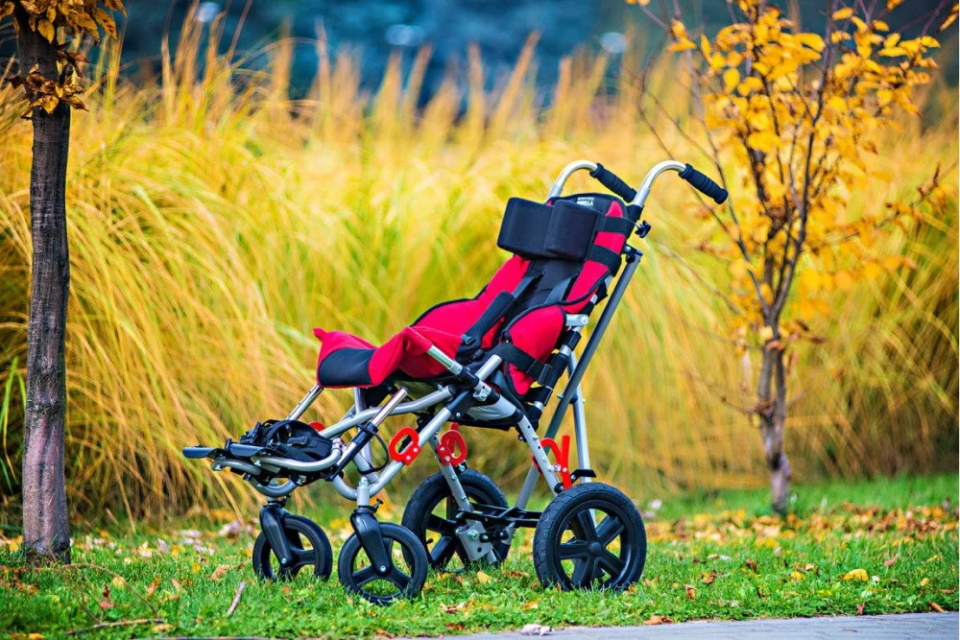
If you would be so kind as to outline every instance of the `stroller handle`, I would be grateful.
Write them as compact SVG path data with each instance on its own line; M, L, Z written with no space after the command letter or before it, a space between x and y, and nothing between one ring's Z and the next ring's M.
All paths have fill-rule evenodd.
M575 171L587 169L594 178L613 193L634 205L643 207L656 178L665 171L676 171L680 177L688 182L699 191L712 199L718 204L722 204L728 197L728 192L706 175L695 169L689 164L684 164L674 160L663 161L654 166L647 174L638 190L635 190L615 174L598 163L584 160L569 163L561 172L548 194L548 200L559 197L567 180Z

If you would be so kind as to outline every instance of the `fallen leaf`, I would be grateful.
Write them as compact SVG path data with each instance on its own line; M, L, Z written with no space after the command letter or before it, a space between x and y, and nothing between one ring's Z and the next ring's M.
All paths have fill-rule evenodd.
M708 572L702 572L702 580L703 584L708 585L713 583L717 577L717 573L716 570Z
M111 581L111 585L118 589L122 589L126 588L127 584L124 578L120 576L115 576Z
M524 604L523 609L528 611L530 610L537 609L539 606L539 602L538 600L534 600L528 602Z
M929 604L930 608L935 611L939 613L944 613L944 609L937 603L932 601Z
M148 598L154 593L161 583L161 578L159 577L155 577L146 590L145 594Z
M495 580L491 576L485 573L483 570L479 570L476 575L477 580L482 584L487 584Z
M924 587L928 585L930 581L930 580L927 576L920 581L919 585L920 587Z
M173 628L172 624L162 623L164 624L158 624L151 626L151 630L155 632L163 632L168 631Z
M171 582L173 587L174 587L175 591L180 591L182 587L181 586L181 582L174 578Z
M451 623L446 623L445 626L448 630L455 631L464 631L466 628L464 624L459 622L453 622Z
M686 584L688 585L684 585L685 590L687 598L693 600L696 594L695 587L692 585Z
M214 581L218 581L223 578L226 574L231 568L231 565L220 565L209 575L209 580Z
M890 567L894 565L897 561L899 559L899 555L894 555L894 556L888 559L883 563L885 567Z
M672 622L672 620L665 616L655 615L651 615L651 617L642 623L646 626L651 626L665 624Z
M791 580L796 582L801 581L804 579L804 575L802 572L794 570L791 574Z
M758 573L758 567L757 563L753 560L745 560L745 565L750 569L756 573Z
M869 577L866 571L862 568L858 568L847 572L842 578L843 581L867 581Z
M856 605L856 609L857 613L856 615L860 616L864 615L865 603L860 603Z

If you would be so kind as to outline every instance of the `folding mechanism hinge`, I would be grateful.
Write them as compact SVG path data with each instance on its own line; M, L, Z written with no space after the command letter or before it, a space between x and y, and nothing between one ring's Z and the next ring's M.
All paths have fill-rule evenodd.
M645 220L640 222L637 226L636 230L636 234L641 238L645 238L651 230L651 224Z

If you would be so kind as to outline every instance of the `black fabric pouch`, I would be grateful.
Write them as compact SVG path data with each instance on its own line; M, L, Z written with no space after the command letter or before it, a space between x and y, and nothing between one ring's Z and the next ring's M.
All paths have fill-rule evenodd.
M554 204L553 213L548 226L544 243L545 248L551 255L570 260L581 261L585 259L593 240L600 217L595 210L562 199Z
M528 259L553 257L544 249L544 242L553 212L552 206L514 197L509 199L504 215L497 243L499 247Z

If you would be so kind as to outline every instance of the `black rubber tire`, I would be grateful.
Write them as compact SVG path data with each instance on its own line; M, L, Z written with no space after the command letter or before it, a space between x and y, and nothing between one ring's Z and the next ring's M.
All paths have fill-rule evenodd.
M280 567L279 560L270 546L265 534L261 531L255 542L252 555L252 562L255 573L259 578L269 581L294 579L304 566L314 566L313 577L322 580L328 579L332 573L333 555L330 543L322 528L311 520L303 516L288 514L283 517L284 530L293 552L295 563L289 567ZM311 549L304 549L303 538L309 541Z
M470 562L461 542L451 530L464 523L453 520L459 510L443 474L438 472L430 477L415 490L404 510L401 524L416 535L427 550L431 567L440 570L448 570L455 554L465 568ZM467 469L458 475L471 504L483 504L506 508L509 506L503 493L491 479L478 471ZM493 545L498 565L506 559L510 546L510 541L499 541ZM446 517L442 518L432 513L439 507L445 509Z
M359 538L354 534L349 537L341 549L338 564L338 574L341 584L349 591L356 594L377 605L387 605L399 599L416 597L422 590L425 583L429 567L426 550L416 536L406 528L392 523L380 523L383 538L389 555L394 564L389 574L385 577L379 577L369 565L369 560L361 545ZM395 589L384 592L376 592L367 587L372 583L386 583ZM405 562L407 567L397 567L398 562ZM395 545L400 545L400 550L395 549Z
M588 483L575 486L557 495L544 511L535 530L533 552L535 568L539 580L544 587L558 586L563 590L600 588L621 591L640 580L646 557L646 535L641 515L630 499L618 489L602 483ZM619 541L619 555L609 548ZM589 510L594 510L597 522L595 526ZM573 536L569 539L564 538L568 532Z

